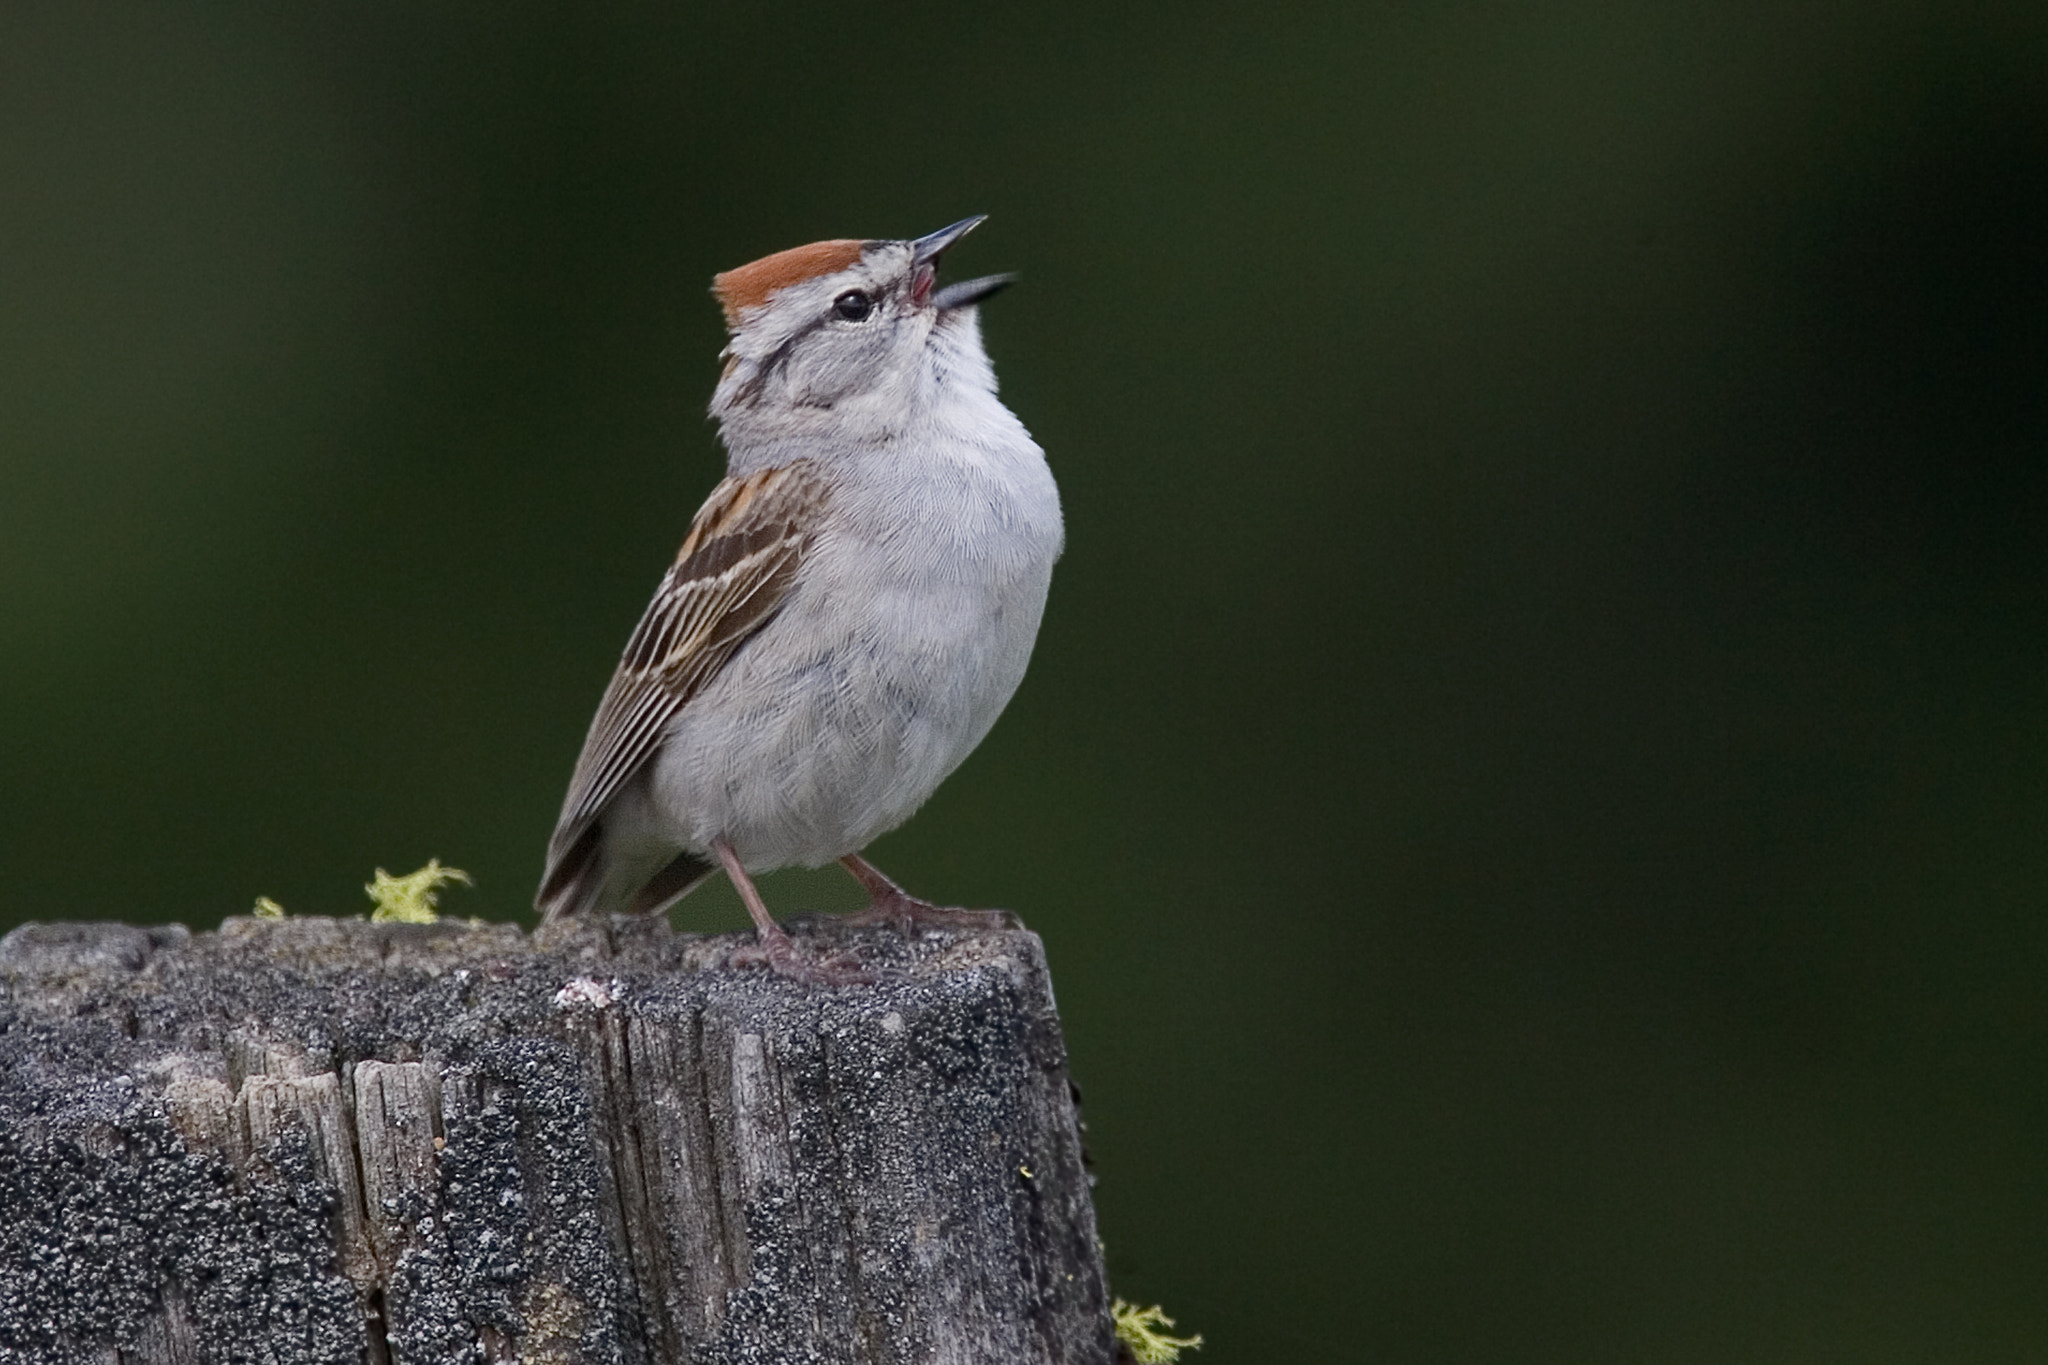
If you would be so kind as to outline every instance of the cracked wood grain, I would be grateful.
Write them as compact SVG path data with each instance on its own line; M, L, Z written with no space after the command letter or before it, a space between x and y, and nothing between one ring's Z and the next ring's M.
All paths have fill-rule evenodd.
M879 985L821 990L722 966L730 942L674 935L657 921L570 926L535 941L508 926L389 926L312 920L231 920L213 935L112 925L26 926L0 946L0 1360L150 1365L208 1362L616 1362L620 1365L756 1365L760 1362L1108 1364L1114 1353L1080 1133L1041 945L1025 931L926 934L908 941L888 930L803 925L821 951L857 950L887 968Z

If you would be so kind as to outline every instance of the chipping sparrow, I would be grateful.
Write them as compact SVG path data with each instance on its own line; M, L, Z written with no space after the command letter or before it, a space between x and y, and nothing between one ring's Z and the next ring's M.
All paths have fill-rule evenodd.
M801 979L857 979L857 973L803 960L767 911L747 872L839 860L871 893L866 919L962 921L973 912L944 911L909 896L858 855L867 843L905 821L986 734L1024 675L1063 536L1057 491L1041 450L998 398L974 306L1011 281L997 275L933 289L940 254L983 220L975 216L918 240L825 241L781 252L715 277L730 336L711 408L728 452L728 475L707 499L630 641L594 718L553 836L537 903L546 917L662 910L723 866L747 903L770 967Z

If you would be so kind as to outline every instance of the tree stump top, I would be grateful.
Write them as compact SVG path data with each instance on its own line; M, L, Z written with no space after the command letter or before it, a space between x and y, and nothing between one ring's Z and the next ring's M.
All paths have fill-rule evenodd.
M822 921L791 926L817 952L853 945L885 971L876 985L823 989L722 966L736 938L674 935L661 920L567 925L532 936L505 924L389 924L296 918L228 920L218 932L83 924L27 925L0 941L0 1362L338 1361L899 1362L1109 1361L1113 1350L1077 1119L1041 944L1027 931L895 933Z

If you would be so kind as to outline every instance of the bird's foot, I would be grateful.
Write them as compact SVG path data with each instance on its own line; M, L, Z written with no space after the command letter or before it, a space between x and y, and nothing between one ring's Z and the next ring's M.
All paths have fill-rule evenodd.
M815 960L806 957L770 915L757 890L729 842L721 838L712 841L712 848L728 873L757 927L757 945L735 949L727 958L729 966L765 965L777 974L806 985L871 985L879 978L850 954L838 954Z
M981 910L939 906L895 888L893 894L876 895L865 909L843 916L843 922L851 926L890 925L908 937L921 927L935 927L980 930L997 930L1021 927L1015 915L1005 910Z
M909 937L919 926L987 930L1018 928L1022 924L1011 912L1000 910L972 910L953 907L942 907L912 895L857 853L840 858L842 865L870 893L869 907L844 917L844 923L855 926L887 924Z
M873 970L863 965L855 954L839 953L814 959L802 952L786 932L777 925L760 930L756 944L735 948L726 958L730 967L765 966L778 975L805 985L836 986L874 984L879 978Z

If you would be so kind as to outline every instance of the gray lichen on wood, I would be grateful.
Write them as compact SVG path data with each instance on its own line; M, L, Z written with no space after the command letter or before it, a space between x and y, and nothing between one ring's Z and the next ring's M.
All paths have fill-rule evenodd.
M888 968L879 985L823 990L721 965L732 941L674 935L661 922L572 927L536 942L512 927L293 920L230 920L216 935L110 925L25 926L0 943L0 1362L190 1365L206 1362L617 1362L621 1365L755 1365L760 1362L1109 1362L1114 1350L1077 1123L1041 945L1021 929L965 935L805 926L824 948L852 943Z

